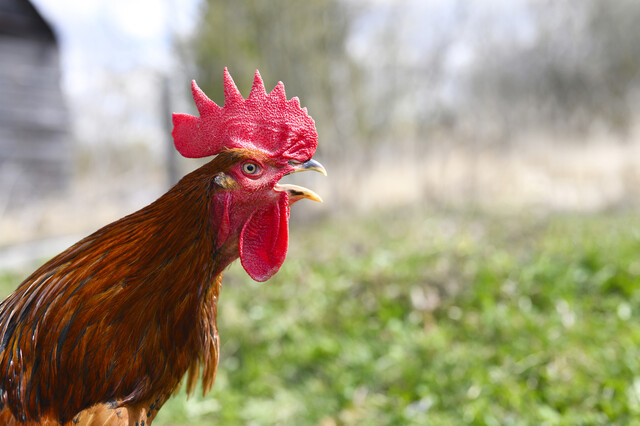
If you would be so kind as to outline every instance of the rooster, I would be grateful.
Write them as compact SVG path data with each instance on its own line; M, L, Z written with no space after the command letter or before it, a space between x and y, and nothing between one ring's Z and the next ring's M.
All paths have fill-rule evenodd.
M257 70L249 97L243 98L225 67L224 74L224 107L217 106L192 82L192 93L200 117L174 113L172 133L177 150L187 158L215 156L210 162L184 177L162 197L140 210L106 226L67 249L34 272L0 306L0 424L149 424L186 375L187 392L192 393L200 376L205 395L214 383L220 348L216 319L223 270L239 256L244 270L256 281L266 281L278 271L287 255L289 207L302 198L321 201L315 193L301 186L278 184L282 176L311 169L327 175L323 166L312 158L318 142L314 121L295 97L288 101L281 81L268 95Z

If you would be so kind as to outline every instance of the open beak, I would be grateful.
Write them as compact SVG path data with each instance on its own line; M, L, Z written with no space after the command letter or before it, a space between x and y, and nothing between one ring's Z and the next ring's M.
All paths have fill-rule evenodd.
M277 184L274 189L280 192L287 192L291 204L296 201L305 198L315 201L321 202L323 201L319 195L307 188L296 185L288 184ZM326 176L327 176L326 169L316 160L311 159L302 163L292 164L294 168L288 174L311 170L316 171Z

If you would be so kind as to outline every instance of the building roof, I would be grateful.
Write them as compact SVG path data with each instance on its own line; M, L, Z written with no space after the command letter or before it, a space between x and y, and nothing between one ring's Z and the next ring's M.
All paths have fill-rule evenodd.
M13 36L15 37L48 40L55 42L56 38L53 29L28 0L0 0L0 36Z

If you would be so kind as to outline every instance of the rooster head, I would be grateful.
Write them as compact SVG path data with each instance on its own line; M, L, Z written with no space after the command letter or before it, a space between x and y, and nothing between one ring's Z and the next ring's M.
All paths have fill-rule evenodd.
M172 133L177 150L185 157L196 158L217 155L224 158L225 168L212 177L217 189L212 196L211 211L216 230L215 240L218 248L229 239L238 237L239 256L246 272L256 281L265 281L276 273L284 261L288 247L289 206L302 198L321 201L320 197L311 190L298 186L278 183L283 176L300 171L313 170L326 174L324 167L312 158L317 146L317 134L314 121L301 106L297 97L287 101L283 83L279 82L271 92L267 95L261 75L256 71L252 89L247 99L243 98L225 67L224 74L225 105L220 107L205 95L193 80L192 85L193 96L200 117L184 114L173 114L174 129Z

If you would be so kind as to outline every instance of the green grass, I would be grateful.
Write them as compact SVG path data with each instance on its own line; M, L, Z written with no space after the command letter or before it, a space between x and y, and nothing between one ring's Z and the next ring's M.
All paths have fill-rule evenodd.
M450 214L429 214L414 209L361 218L337 219L307 229L293 226L290 252L282 270L265 284L252 283L237 264L226 275L218 309L222 351L216 384L206 399L198 395L187 400L182 392L167 403L154 424L440 424L634 424L640 415L640 217L624 214L589 216L505 216Z

